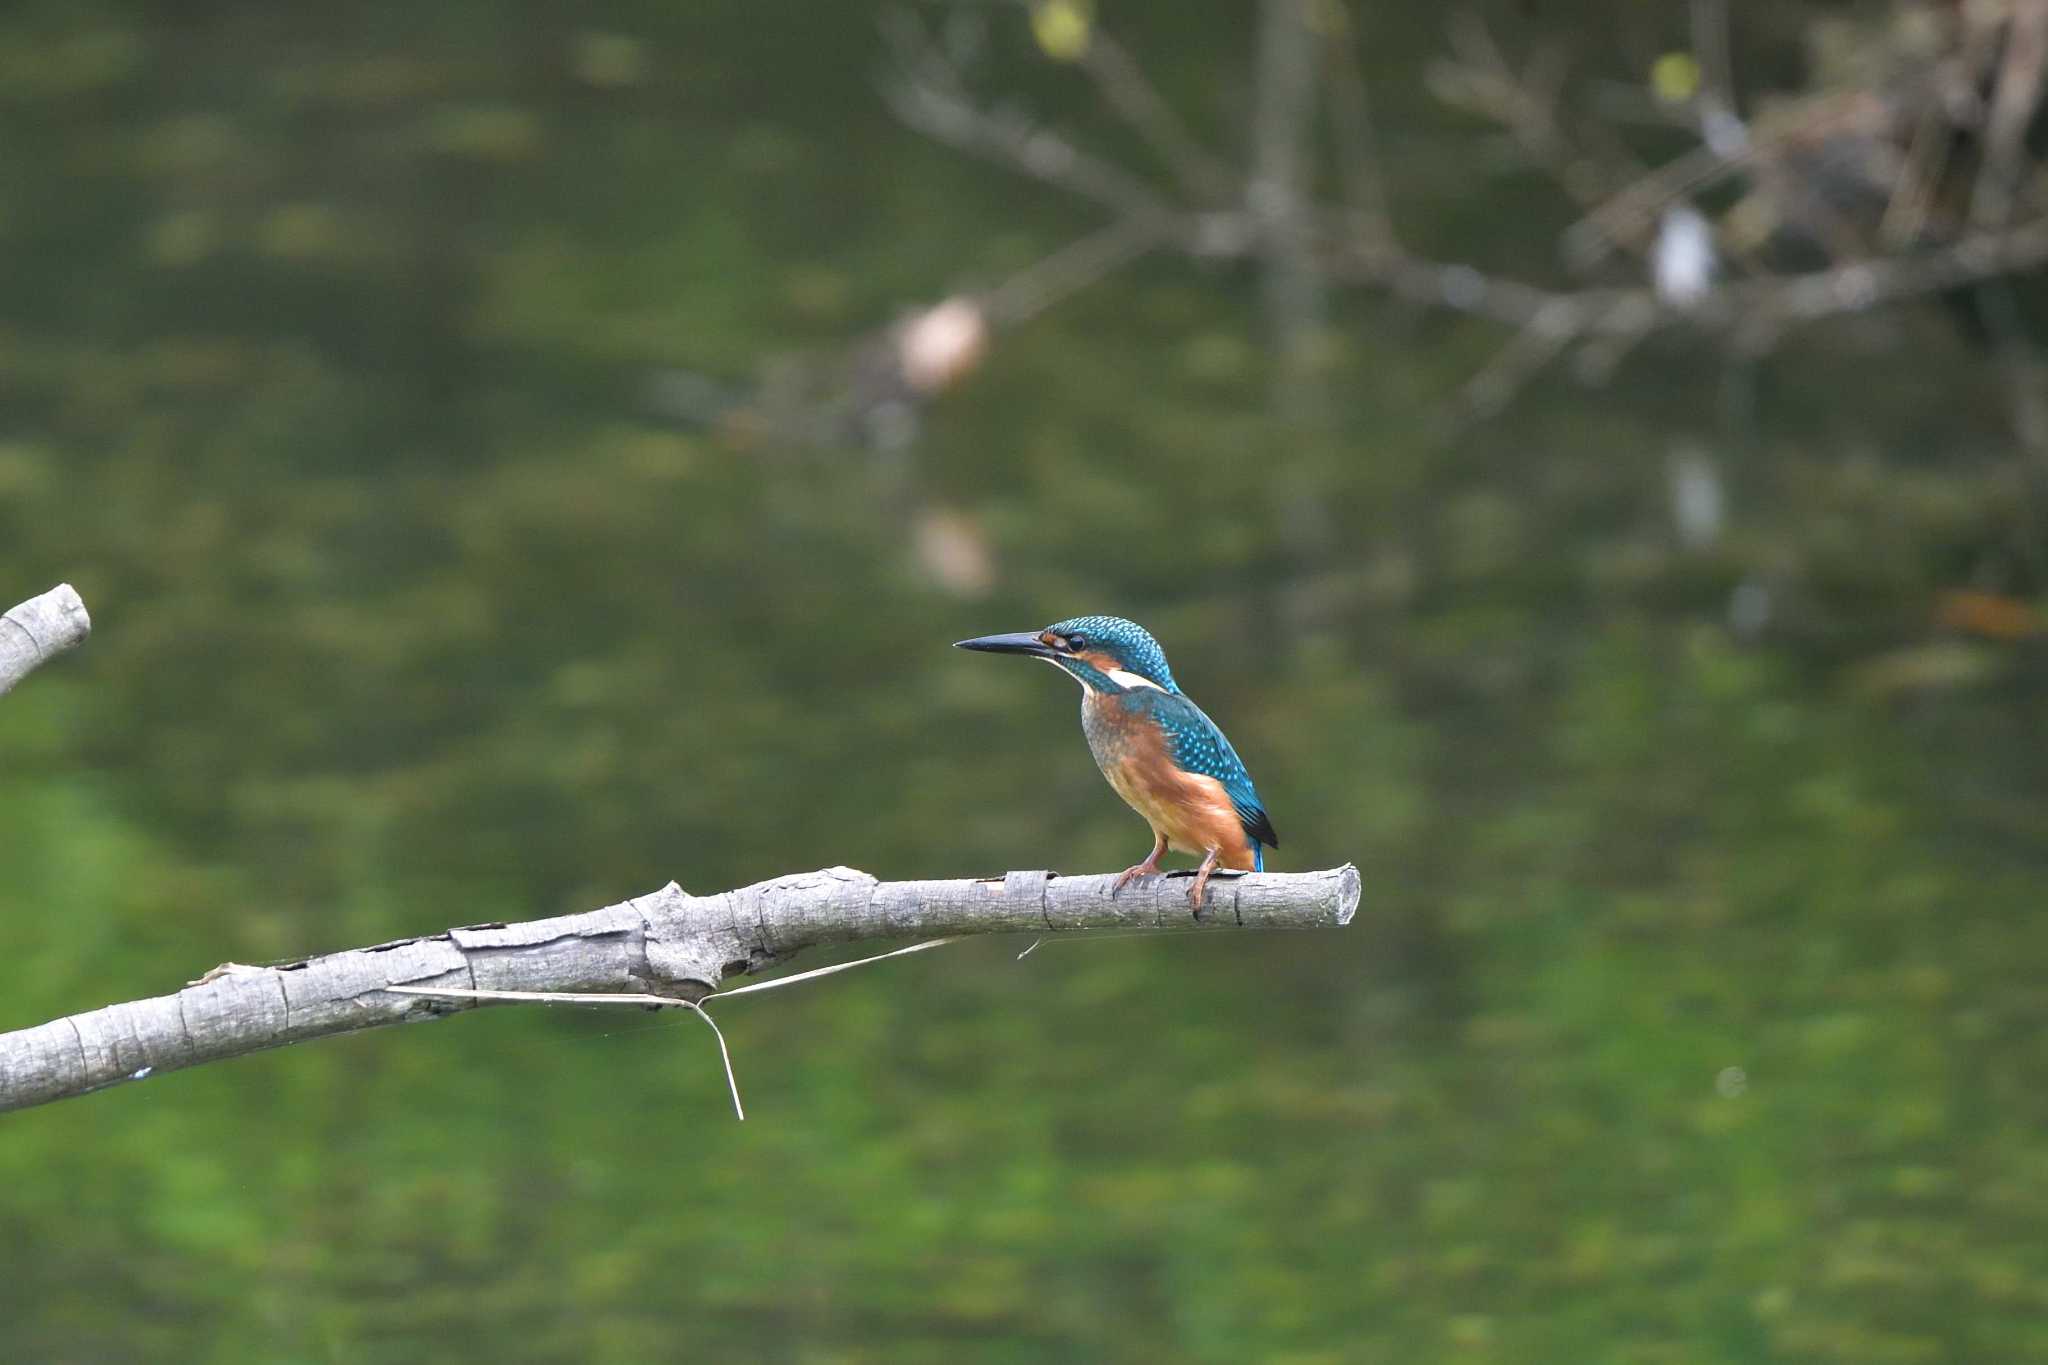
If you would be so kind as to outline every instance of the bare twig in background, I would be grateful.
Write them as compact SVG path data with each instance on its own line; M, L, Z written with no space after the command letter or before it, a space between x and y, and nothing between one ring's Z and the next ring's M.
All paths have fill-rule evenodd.
M844 867L785 877L714 896L693 897L676 886L586 913L522 923L491 923L273 966L223 965L174 995L119 1004L0 1035L0 1110L32 1106L172 1070L335 1034L441 1016L461 1008L392 993L391 986L493 991L630 992L701 1001L728 977L758 971L808 947L867 938L1142 927L1164 930L1337 927L1350 922L1361 892L1355 866L1320 872L1249 874L1213 881L1201 919L1191 918L1180 876L1142 878L1112 898L1113 877L1014 871L1003 878L886 883Z
M693 427L714 427L735 435L823 446L855 445L886 454L901 450L918 435L925 406L978 369L996 338L1158 247L1159 239L1149 219L1119 218L1033 262L982 293L962 293L914 310L853 343L821 353L784 354L773 359L752 384L735 385L695 371L670 369L649 378L644 401L652 415Z
M1729 16L1726 0L1690 0L1689 15L1692 49L1700 70L1700 96L1732 110L1735 92L1730 51Z
M900 456L917 434L924 408L992 352L1002 333L1152 252L1255 269L1274 352L1274 408L1297 422L1318 413L1331 293L1353 288L1495 323L1509 334L1460 390L1465 420L1501 411L1533 377L1560 362L1583 383L1604 383L1639 344L1665 330L1700 333L1747 367L1801 326L2010 279L2048 265L2048 208L2026 132L2038 121L2048 49L2048 0L1974 9L1927 5L1936 38L1903 39L1873 20L1849 80L1818 76L1808 90L1742 95L1736 84L1727 0L1690 0L1691 55L1676 53L1637 111L1697 142L1648 168L1610 127L1570 115L1564 64L1553 49L1517 64L1476 17L1453 19L1449 57L1429 69L1438 96L1497 124L1581 211L1559 240L1568 282L1534 279L1409 248L1397 234L1357 52L1363 40L1342 0L1262 0L1252 70L1247 168L1203 148L1131 51L1101 30L1091 10L1029 0L952 1L973 39L935 32L912 7L885 12L883 98L911 129L1095 206L1108 221L1005 279L925 306L833 353L780 357L741 387L678 370L653 381L649 407L678 420L825 446L851 443ZM1126 168L972 79L991 16L1061 20L1063 39L1040 47L1083 70L1109 117L1128 128L1167 174L1163 180ZM1986 315L2023 440L2039 449L2048 423L2040 366L2023 331ZM1334 162L1336 194L1321 196L1319 168ZM1327 147L1317 140L1318 110L1328 111Z
M1742 357L1754 357L1799 326L2031 271L2048 262L2048 207L2029 199L2015 165L2040 98L2048 0L2030 0L1961 22L1932 54L1909 46L1866 63L1885 83L1821 89L1771 103L1769 117L1745 123L1738 105L1725 0L1692 0L1695 88L1670 126L1690 129L1700 142L1656 168L1641 167L1619 138L1598 127L1566 131L1562 62L1545 52L1518 69L1475 17L1453 21L1451 59L1431 69L1437 93L1496 122L1587 211L1564 235L1564 257L1584 269L1608 266L1610 279L1563 288L1408 251L1396 242L1346 9L1265 0L1254 64L1252 166L1236 196L1243 213L1215 209L1209 182L1222 162L1208 157L1193 174L1183 125L1165 120L1156 90L1131 55L1095 31L1089 41L1111 54L1095 74L1106 103L1202 193L1180 201L972 90L914 18L899 13L889 28L897 68L885 86L898 113L925 134L1106 207L1149 244L1198 258L1256 263L1280 357L1275 398L1284 413L1302 396L1290 379L1323 315L1326 284L1347 284L1505 325L1514 335L1464 388L1471 412L1495 412L1551 361L1578 351L1577 374L1603 376L1638 342L1664 328L1702 331ZM1991 85L1979 193L2003 207L1995 222L1976 212L1973 227L1934 229L1949 159L1929 150L1979 132L1958 94L1976 80ZM1325 81L1342 202L1328 205L1315 198L1310 109L1317 79ZM1823 263L1794 270L1774 261L1779 236L1822 249ZM1671 262L1661 248L1681 240L1694 248L1693 269L1653 277ZM1709 218L1695 196L1732 183L1737 201ZM1723 275L1712 267L1723 256L1742 268Z
M1984 155L1972 189L1969 217L1973 228L1994 233L2011 223L2020 207L2028 168L2026 137L2043 97L2044 72L2048 72L2048 0L2015 0L2005 32L2005 44L1986 118ZM1974 296L1979 315L1995 348L2015 434L2040 468L2048 468L2048 379L2036 347L2022 323L2010 282L1994 279L1979 286Z
M1159 242L1141 221L1119 220L1062 247L1012 275L979 297L990 324L1000 327L1019 325L1152 250Z
M2012 221L2025 167L2025 134L2041 98L2044 64L2048 64L2048 0L2013 0L2009 22L2004 27L2005 41L1985 124L1983 157L1973 189L1969 217L1974 228L1995 229Z
M1703 144L1718 152L1730 155L1746 143L1746 130L1740 122L1731 51L1728 0L1692 0L1690 7L1691 39L1700 74L1700 89L1693 101L1693 112Z
M1310 0L1261 0L1251 170L1243 198L1256 229L1266 321L1275 348L1274 403L1281 416L1297 423L1313 420L1324 405L1315 370L1327 310L1311 224L1311 123L1318 104L1319 39L1310 22Z
M1547 172L1571 200L1588 209L1602 202L1618 185L1639 178L1641 169L1617 138L1603 137L1597 154L1580 146L1564 127L1561 110L1566 70L1562 54L1554 48L1541 51L1518 73L1484 24L1470 11L1455 13L1448 29L1454 59L1433 64L1429 72L1429 87L1445 102L1498 123L1533 164ZM1638 250L1644 244L1640 233L1634 239L1617 238L1614 244Z
M1120 216L1167 221L1182 216L1167 198L1121 168L1083 152L1063 134L1033 120L1015 106L991 110L979 107L969 92L963 73L934 42L914 14L901 9L886 12L883 30L899 75L881 88L890 107L905 124L941 142L1020 171L1099 204Z
M1198 251L1204 222L1241 216L1182 208L1144 179L1079 149L1069 138L1012 107L987 111L976 106L953 53L906 8L884 14L883 32L899 74L883 86L883 96L903 121L933 138L1045 182L1110 211L1112 220L990 286L916 309L843 348L820 354L792 354L775 357L752 383L735 384L688 370L668 370L650 378L645 404L657 416L693 426L711 426L747 436L821 445L855 444L885 453L899 451L916 437L924 406L976 369L996 334L1031 318L1164 244ZM1221 163L1204 153L1123 51L1099 33L1089 41L1082 63L1105 98L1136 128L1193 194L1213 194L1234 183Z
M1227 165L1196 142L1182 121L1120 44L1099 30L1091 34L1080 60L1084 69L1095 82L1105 100L1140 134L1175 175L1191 199L1219 203L1230 196L1237 180Z
M49 591L21 603L0 616L0 696L9 691L29 673L53 657L81 643L90 632L90 617L82 601L70 584L60 584Z
M1499 410L1534 375L1562 354L1586 329L1567 303L1559 300L1538 310L1504 348L1478 373L1467 382L1464 395L1473 414L1486 417Z
M1396 250L1396 234L1367 91L1358 59L1354 22L1351 11L1338 0L1330 0L1325 12L1334 31L1323 45L1333 144L1345 196L1352 218L1351 231L1369 252Z

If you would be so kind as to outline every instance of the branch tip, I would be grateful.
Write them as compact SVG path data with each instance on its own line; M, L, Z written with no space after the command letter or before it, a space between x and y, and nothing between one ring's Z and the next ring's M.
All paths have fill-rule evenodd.
M0 694L5 694L30 672L57 655L83 642L91 630L90 616L77 592L67 583L61 583L48 591L21 603L0 616Z

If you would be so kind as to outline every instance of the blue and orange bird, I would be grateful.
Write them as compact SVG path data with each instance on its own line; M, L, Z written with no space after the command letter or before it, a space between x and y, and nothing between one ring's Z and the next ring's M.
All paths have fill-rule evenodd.
M1120 797L1147 821L1155 837L1150 855L1118 876L1112 895L1140 875L1159 873L1159 858L1170 848L1202 859L1188 898L1198 914L1209 878L1218 867L1239 871L1263 871L1263 845L1278 848L1277 836L1245 766L1222 731L1176 684L1162 649L1148 632L1129 620L1112 616L1085 616L1063 620L1040 631L987 636L958 642L957 648L1043 658L1079 682L1083 690L1081 714L1084 733L1099 768Z

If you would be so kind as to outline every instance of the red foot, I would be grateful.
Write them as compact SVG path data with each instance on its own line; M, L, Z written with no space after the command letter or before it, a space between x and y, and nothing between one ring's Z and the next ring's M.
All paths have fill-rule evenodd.
M1154 875L1160 872L1155 856L1124 870L1117 878L1113 885L1111 894L1113 898L1132 880L1142 875Z
M1133 879L1142 875L1154 875L1159 873L1158 859L1166 852L1166 841L1155 833L1155 843L1148 857L1143 861L1124 870L1113 884L1111 893L1113 898Z
M1211 848L1198 870L1194 881L1188 893L1188 900L1193 914L1199 918L1207 885L1218 863L1219 850Z

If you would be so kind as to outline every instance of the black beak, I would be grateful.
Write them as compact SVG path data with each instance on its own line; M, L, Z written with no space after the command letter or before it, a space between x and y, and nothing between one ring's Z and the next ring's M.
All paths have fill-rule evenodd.
M955 647L977 651L1053 657L1055 652L1044 644L1037 632L1022 632L986 636L957 642Z

